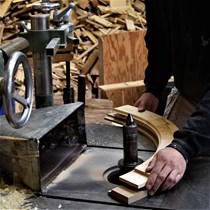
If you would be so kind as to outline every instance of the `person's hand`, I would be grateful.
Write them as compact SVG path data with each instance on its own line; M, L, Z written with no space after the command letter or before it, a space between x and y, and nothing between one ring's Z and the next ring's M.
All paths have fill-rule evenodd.
M175 149L168 147L163 149L162 149L155 155L153 159L149 164L146 170L146 172L150 173L146 186L147 191L148 189L148 194L152 196L153 195L158 191L162 192L160 191L168 190L175 186L178 182L183 176L186 169L186 165L187 165L186 161L180 152Z
M159 99L151 93L143 93L139 99L138 99L134 105L134 106L138 107L138 111L141 112L145 111L146 110L153 112L155 112L157 108L159 101Z

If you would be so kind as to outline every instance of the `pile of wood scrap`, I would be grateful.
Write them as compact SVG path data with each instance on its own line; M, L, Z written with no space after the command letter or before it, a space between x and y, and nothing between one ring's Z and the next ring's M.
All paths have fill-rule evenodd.
M18 36L21 29L20 25L20 21L27 21L29 20L29 16L33 13L32 4L33 3L37 1L38 0L31 0L27 1L21 0L1 0L0 3L0 44L3 43L7 42L12 39Z
M71 83L75 86L77 86L77 78L78 74L85 74L87 78L87 97L97 97L97 90L95 94L92 89L97 89L99 82L98 55L99 57L98 38L102 36L117 33L122 33L126 31L136 31L146 27L145 10L144 0L133 0L129 1L125 0L75 0L75 7L72 13L70 22L74 23L74 28L73 35L79 40L79 44L74 47L74 57L71 63ZM37 0L30 0L26 1L22 0L0 0L0 44L7 42L18 36L22 28L19 21L25 21L26 25L30 22L30 15L38 12L33 10L32 5ZM53 65L53 78L54 90L59 96L59 92L65 85L65 63L57 63ZM62 0L62 6L65 6L71 2L71 0ZM56 2L55 0L50 2Z
M75 25L74 36L79 39L79 44L76 48L74 58L72 61L81 74L85 74L87 77L89 83L92 83L88 87L97 88L99 84L99 73L98 58L99 54L98 47L98 41L99 37L109 35L116 33L121 33L130 31L134 31L143 29L146 27L145 10L145 5L143 1L138 0L128 3L128 1L124 0L78 0L74 11L72 15L72 21ZM95 98L95 95L91 96Z

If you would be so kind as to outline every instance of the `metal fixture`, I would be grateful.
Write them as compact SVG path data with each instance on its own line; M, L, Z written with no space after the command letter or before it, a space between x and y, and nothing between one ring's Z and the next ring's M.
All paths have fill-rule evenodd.
M126 122L123 126L123 151L124 155L123 159L120 159L118 163L118 164L120 168L120 174L123 174L132 170L138 165L144 161L138 158L137 135L137 126L133 119L132 115L130 114L128 114Z
M21 33L20 36L25 37L28 41L30 45L30 49L33 54L34 73L35 89L35 96L36 108L46 107L54 105L53 98L52 75L52 65L51 56L55 56L59 48L67 48L67 42L76 44L77 40L73 38L72 34L73 28L73 24L69 22L70 12L74 8L74 4L70 3L65 9L60 12L58 10L60 5L56 3L51 3L47 1L42 1L42 3L37 3L33 5L33 8L39 11L40 13L35 15L31 15L31 29L28 29L26 25L22 21L22 25L26 31L26 32ZM53 19L54 28L50 28L50 16L49 11L54 10ZM63 17L63 22L61 21Z
M32 108L33 90L32 72L26 55L21 51L28 47L29 45L26 39L22 38L17 38L12 41L8 43L1 46L0 51L0 108L3 105L6 117L9 124L14 128L20 128L27 123L31 113ZM22 64L24 73L24 79L25 91L24 96L18 94L15 88L15 76L17 72L19 64ZM19 103L24 108L20 114L16 114L14 110L14 104L15 102Z

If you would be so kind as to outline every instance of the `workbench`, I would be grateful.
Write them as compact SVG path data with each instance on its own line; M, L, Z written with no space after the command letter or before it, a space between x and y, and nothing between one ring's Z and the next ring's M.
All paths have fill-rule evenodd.
M97 174L97 171L94 172L95 168L91 168L91 164L95 166L94 162L89 162L89 169L95 173L96 177L92 177L91 174L89 180L84 177L84 174L89 173L82 170L77 173L77 180L70 176L62 182L62 186L59 187L55 185L52 189L42 195L42 196L32 200L34 207L41 209L120 209L128 209L128 206L113 200L107 194L108 190L114 186L105 181L100 182L104 174ZM188 163L188 168L184 177L178 185L173 189L167 192L151 197L147 197L139 201L129 205L129 209L137 209L135 208L145 209L209 209L209 195L210 161L210 157L199 157ZM122 139L120 128L116 128L110 125L97 125L91 124L86 126L88 141L90 145L89 149L92 150L102 147L101 151L104 156L109 148L122 148L121 137ZM143 159L151 155L153 149L153 145L147 144L144 141L145 145L140 149L139 156ZM117 163L119 157L120 159L121 152L119 154L115 154L113 162ZM105 156L103 160L105 165L107 158L109 161L109 157ZM98 194L97 190L98 184L101 191ZM98 173L100 173L100 169L98 169ZM105 135L101 135L102 132ZM48 194L52 194L49 197ZM68 184L70 188L68 189Z
M104 116L111 111L111 104L107 103L105 107L97 106L97 99L91 106L86 102L85 113L87 144L85 151L68 167L61 172L50 184L34 197L27 200L33 209L138 209L209 209L210 205L209 201L210 195L210 156L199 156L188 163L187 170L182 180L172 190L158 194L152 197L147 196L140 200L128 205L111 198L107 192L119 184L110 179L110 175L115 171L118 165L118 161L123 157L123 138L122 127L114 125L110 122L104 120ZM156 150L154 143L149 140L144 136L140 134L138 136L138 157L146 161ZM147 191L143 188L142 192L146 195Z
M86 110L86 126L87 142L88 146L86 150L78 159L78 161L65 170L39 195L35 198L29 199L33 207L39 209L137 209L210 209L210 204L209 200L210 196L210 156L199 156L188 163L187 170L182 180L172 190L150 197L146 197L134 203L127 205L117 201L108 196L108 191L117 185L109 182L107 177L109 172L116 167L119 159L122 158L123 153L122 146L122 128L115 126L100 117L110 109L105 110L99 109L97 114L97 110L91 110L91 112L95 113L95 124L92 115ZM154 144L143 136L141 134L138 138L139 157L146 161L154 152L155 148Z

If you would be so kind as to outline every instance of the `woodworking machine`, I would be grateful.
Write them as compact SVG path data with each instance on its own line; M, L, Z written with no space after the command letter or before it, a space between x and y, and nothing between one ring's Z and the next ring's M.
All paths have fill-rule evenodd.
M37 192L39 192L68 165L84 150L86 143L86 139L84 113L84 94L80 94L79 101L81 102L69 103L67 99L65 105L55 106L53 99L52 74L52 63L51 58L56 56L56 54L63 54L62 59L56 59L59 61L65 61L68 65L72 57L72 49L71 45L77 44L79 41L72 36L73 26L69 19L71 11L75 5L71 3L61 11L59 4L46 1L39 3L34 3L33 8L39 12L31 16L31 26L30 30L23 22L21 24L26 31L20 34L20 37L1 47L0 56L0 105L4 104L5 113L11 128L5 121L5 116L0 116L0 170L15 182L21 182ZM24 96L18 95L15 90L14 80L17 69L20 64L22 64L25 76L24 81L26 88ZM33 53L34 84L35 96L35 108L32 110L33 83L31 69L26 55L22 52L26 48ZM12 105L14 100L23 105L23 113L14 113ZM85 77L78 77L81 84L77 85L85 92ZM53 11L53 27L50 27L50 12ZM70 72L68 72L67 79L68 86L66 89L70 88ZM67 93L71 94L71 91L67 90L64 98L72 98Z
M33 8L40 13L31 16L31 30L22 21L21 23L26 32L21 33L20 35L28 40L31 50L33 54L33 63L35 86L35 94L36 108L47 107L53 105L52 71L52 64L51 57L56 55L56 54L60 48L67 48L68 44L77 44L79 41L72 36L73 27L74 25L69 21L71 12L74 7L74 3L71 3L65 8L61 11L59 11L59 3L51 3L47 1L43 1L40 3L34 3ZM53 11L53 27L50 27L50 12ZM70 57L66 60L68 64L71 58L71 53L69 52ZM67 78L71 72L67 72ZM71 80L69 78L68 82Z
M72 36L73 24L69 22L70 13L75 4L70 3L65 9L59 10L60 4L44 0L40 3L34 3L33 7L39 13L31 16L31 29L25 23L21 23L25 30L20 36L9 44L0 47L0 106L4 106L8 124L4 116L0 116L0 173L16 183L22 183L41 196L31 199L35 209L53 209L63 207L67 209L146 209L209 209L209 197L210 157L200 157L187 164L189 168L183 180L175 189L150 198L145 189L141 189L142 199L129 205L123 203L110 197L107 192L120 184L119 175L132 169L138 164L152 156L156 149L155 145L141 134L137 132L137 128L132 116L128 114L127 120L123 127L107 125L86 125L84 116L85 80L83 76L78 78L78 102L73 102L69 75L72 52L71 45L77 44L78 40ZM66 61L67 73L67 84L64 95L64 105L54 105L52 83L52 61L55 57L59 61ZM19 64L23 65L26 89L24 97L17 94L14 87L14 76ZM24 52L26 48L32 52L33 58L35 101L35 107L32 111L32 95L33 89L30 65ZM23 112L16 115L13 111L12 104L14 100L23 105ZM52 27L50 27L50 12L53 12ZM193 190L197 193L193 197ZM150 132L151 137L155 136Z

